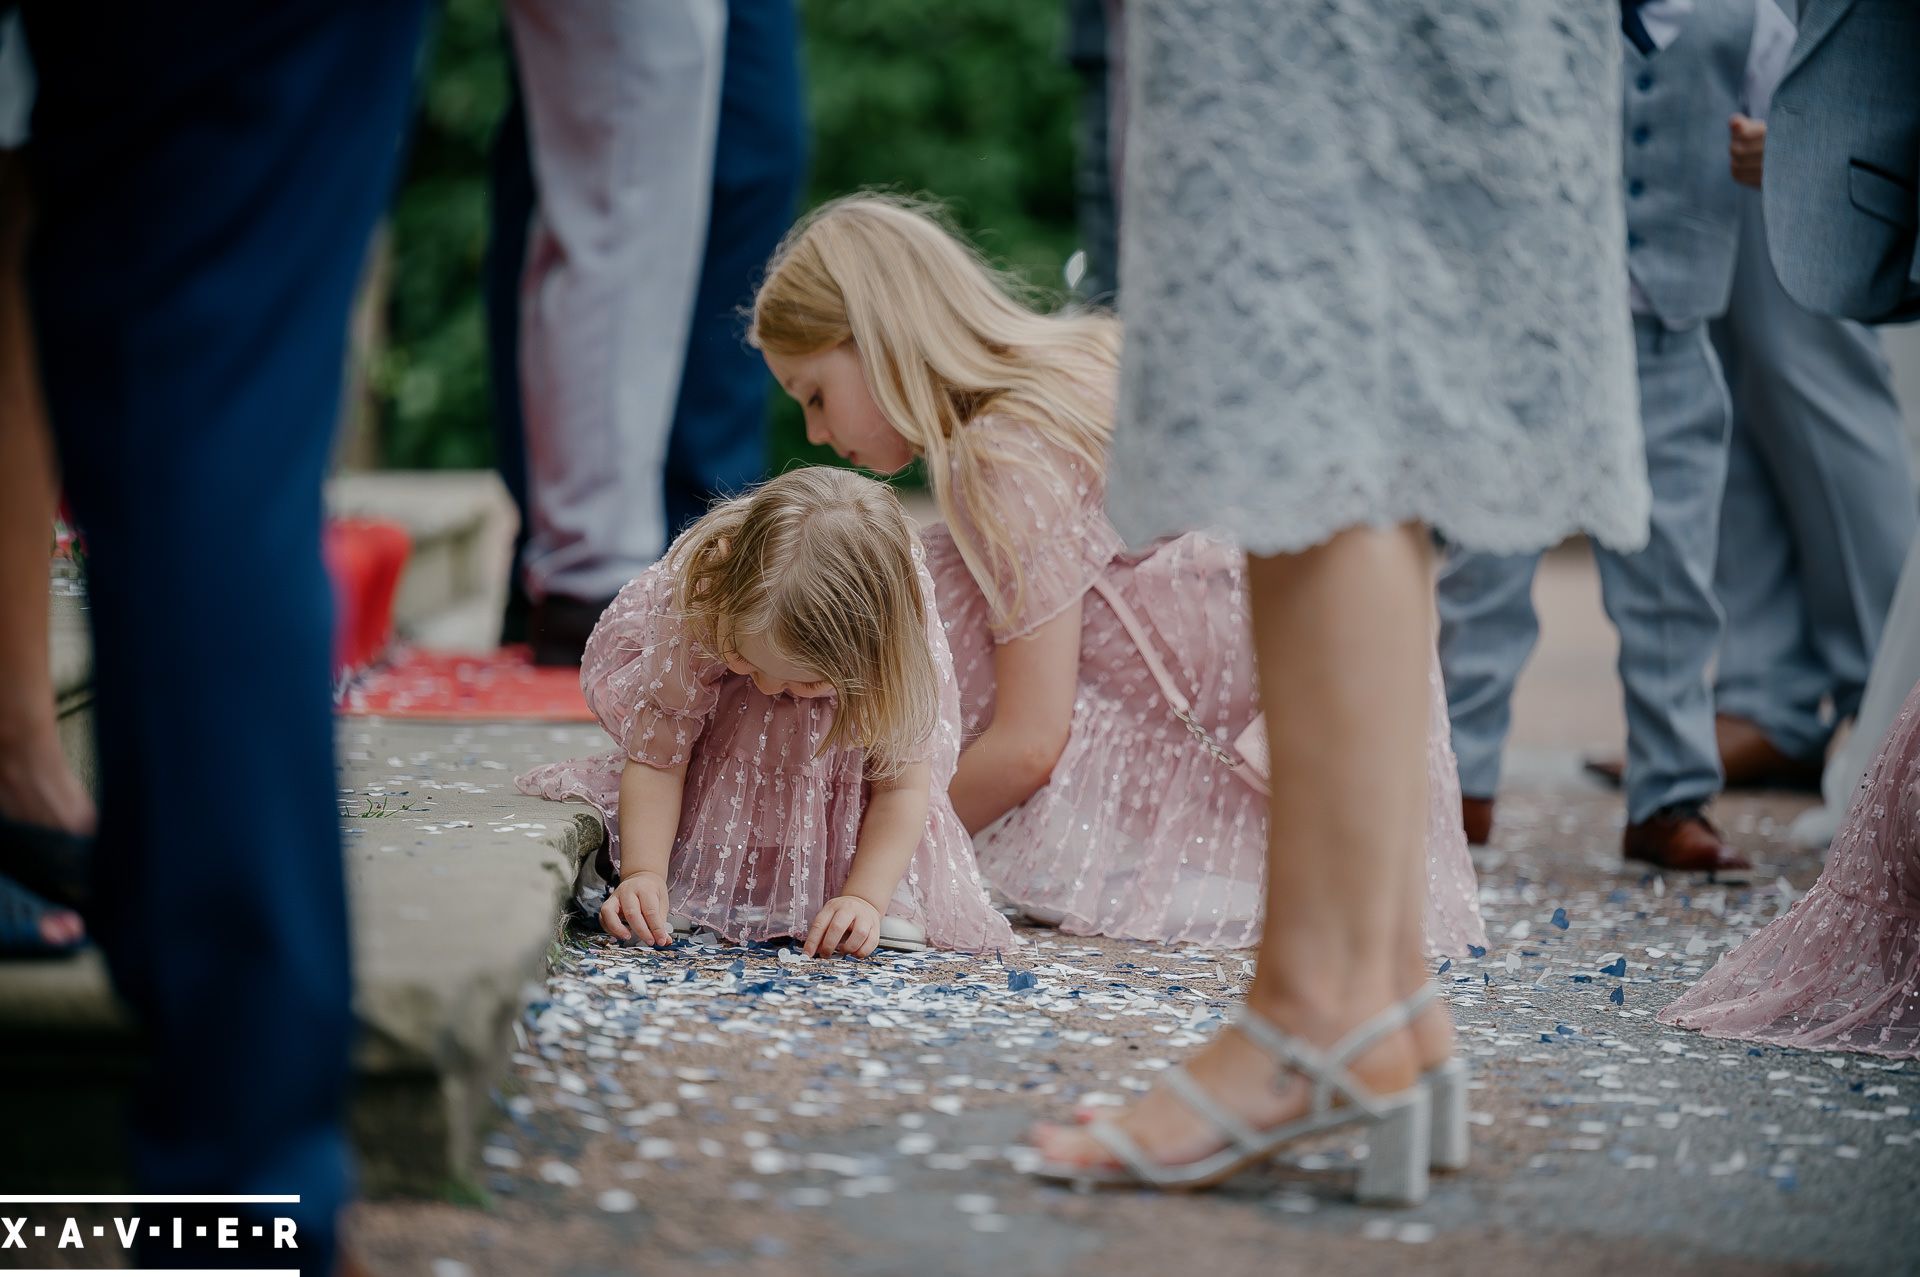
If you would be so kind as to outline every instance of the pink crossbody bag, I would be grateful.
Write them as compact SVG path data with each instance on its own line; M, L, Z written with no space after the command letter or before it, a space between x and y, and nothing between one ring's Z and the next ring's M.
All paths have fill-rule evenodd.
M1260 794L1269 795L1270 758L1263 717L1258 716L1228 745L1223 745L1210 730L1193 716L1190 704L1157 653L1136 613L1105 579L1094 581L1091 587L1106 602L1133 641L1167 701L1172 713L1215 760Z

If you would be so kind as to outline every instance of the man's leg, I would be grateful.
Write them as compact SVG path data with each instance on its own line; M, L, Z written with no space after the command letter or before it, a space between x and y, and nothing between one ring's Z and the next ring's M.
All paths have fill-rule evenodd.
M513 0L509 12L529 125L539 204L523 276L521 362L532 526L525 567L537 614L553 597L591 606L605 601L663 551L667 536L662 475L706 232L726 16L724 0L665 0L644 4Z
M1740 268L1725 326L1740 354L1733 384L1745 428L1773 483L1794 549L1810 641L1839 719L1856 713L1907 551L1920 523L1909 453L1887 363L1873 329L1805 310L1784 293L1768 257L1761 201L1756 194L1744 199ZM1817 760L1831 727L1790 711L1759 721L1781 750Z
M1820 714L1831 680L1812 646L1803 587L1786 516L1771 476L1755 450L1747 403L1736 397L1715 573L1715 592L1725 615L1725 628L1715 672L1714 701L1716 711L1755 723L1777 750L1793 758L1819 758L1828 731Z
M1538 623L1531 597L1539 554L1500 555L1454 552L1449 554L1438 580L1439 649L1463 797L1493 800L1499 783L1503 750L1511 719L1511 699L1516 683L1538 637Z
M741 315L770 256L793 219L806 165L806 112L801 83L797 19L792 0L730 0L720 114L713 168L712 202L701 273L666 462L665 505L669 538L700 516L716 497L735 493L764 477L767 464L767 375L761 356L743 343Z
M95 869L95 929L121 993L144 1026L149 1068L136 1097L133 1174L142 1192L299 1194L299 1205L230 1210L293 1216L301 1249L272 1257L323 1274L333 1263L335 1217L350 1193L343 1115L353 1029L345 891L335 803L329 670L332 608L320 558L321 482L337 417L348 313L372 228L389 196L410 99L424 6L390 0L212 4L117 11L111 22L85 7L50 1L26 5L29 36L42 75L35 136L41 215L29 265L48 401L74 506L88 536L103 815ZM235 1255L206 1249L191 1256L212 1265Z
M1625 689L1628 730L1627 790L1629 823L1645 822L1662 808L1704 805L1722 788L1708 671L1721 637L1722 618L1712 587L1721 498L1726 474L1730 407L1720 368L1703 326L1671 333L1649 316L1635 319L1642 413L1653 498L1649 545L1628 555L1596 547L1604 604L1620 635L1619 671Z

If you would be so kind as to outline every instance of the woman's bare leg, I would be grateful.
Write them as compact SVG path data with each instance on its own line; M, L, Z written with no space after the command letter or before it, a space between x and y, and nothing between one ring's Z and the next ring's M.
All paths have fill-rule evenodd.
M66 762L59 740L49 653L49 546L57 499L56 469L42 400L25 296L22 256L29 213L18 156L0 152L0 816L81 834L91 833L96 819L93 801ZM74 914L56 910L42 928L51 943L78 936L82 924Z
M1431 606L1430 548L1421 528L1353 528L1302 554L1249 559L1254 636L1273 760L1265 923L1249 1003L1299 1038L1325 1046L1419 987L1427 971L1422 949L1426 864L1425 836ZM1186 1062L1200 1084L1256 1127L1274 1125L1305 1110L1309 1096L1295 1078L1276 1081L1273 1060L1239 1034L1228 1031ZM1176 1098L1156 1090L1117 1119L1149 1155L1169 1164L1192 1160L1220 1148L1221 1138ZM1413 1030L1387 1035L1353 1064L1355 1077L1376 1092L1400 1091L1448 1051L1450 1028L1443 1008ZM1068 1164L1105 1164L1105 1148L1079 1130L1047 1126L1035 1133L1045 1155Z

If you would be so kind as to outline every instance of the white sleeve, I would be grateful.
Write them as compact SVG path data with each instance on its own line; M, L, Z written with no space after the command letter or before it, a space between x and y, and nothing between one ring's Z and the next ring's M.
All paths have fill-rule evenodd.
M1755 22L1742 93L1744 113L1755 120L1765 121L1770 110L1771 100L1789 61L1797 34L1795 22L1781 7L1777 0L1755 0Z

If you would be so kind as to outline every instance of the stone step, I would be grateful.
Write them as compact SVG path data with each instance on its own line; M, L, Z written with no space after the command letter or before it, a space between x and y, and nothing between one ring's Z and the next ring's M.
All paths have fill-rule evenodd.
M603 837L599 820L585 808L542 803L512 790L515 769L586 749L588 732L537 726L453 726L344 719L340 727L342 805L354 926L357 1013L361 1024L352 1127L361 1160L362 1188L368 1195L460 1193L471 1189L481 1135L495 1112L490 1095L504 1075L527 985L545 974L575 866ZM125 1183L122 1124L141 1046L110 989L100 955L90 950L68 960L0 964L0 1145L23 1154L0 1156L0 1191L49 1192L108 1191ZM223 809L203 818L230 821L237 814Z

